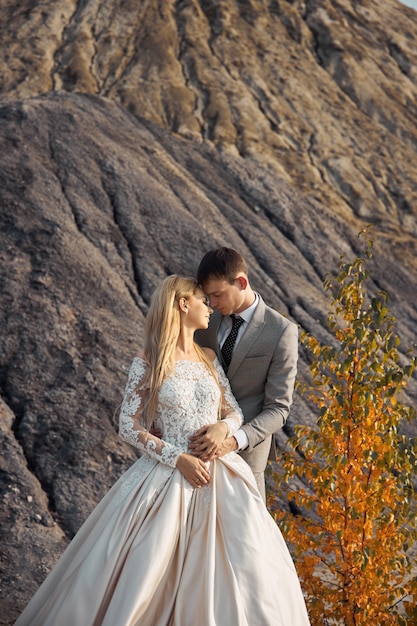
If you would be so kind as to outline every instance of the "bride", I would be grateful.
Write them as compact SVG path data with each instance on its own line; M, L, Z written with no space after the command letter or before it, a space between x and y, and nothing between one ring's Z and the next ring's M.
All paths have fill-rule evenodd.
M302 626L309 624L303 596L291 557L279 530L263 503L249 466L235 451L208 463L188 452L189 437L214 423L219 443L238 429L242 421L242 414L232 394L226 377L213 352L194 343L194 331L207 327L212 311L204 293L193 280L173 275L164 280L153 296L147 319L145 351L133 360L120 413L120 435L140 450L141 456L116 483L85 522L45 581L16 622L16 626ZM153 436L151 426L161 433L161 438Z

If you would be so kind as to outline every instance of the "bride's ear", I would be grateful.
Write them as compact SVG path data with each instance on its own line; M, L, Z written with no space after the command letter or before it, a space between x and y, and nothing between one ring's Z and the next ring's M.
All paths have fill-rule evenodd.
M179 306L180 312L187 313L188 311L188 303L186 298L183 297L179 299Z

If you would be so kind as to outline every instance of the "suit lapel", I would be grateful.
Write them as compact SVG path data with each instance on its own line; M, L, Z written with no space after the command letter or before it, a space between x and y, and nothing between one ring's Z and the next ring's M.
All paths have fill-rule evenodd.
M259 295L259 301L252 318L249 323L242 337L236 347L233 353L232 358L227 374L230 381L233 377L238 370L242 362L251 348L254 344L263 330L265 323L265 303Z

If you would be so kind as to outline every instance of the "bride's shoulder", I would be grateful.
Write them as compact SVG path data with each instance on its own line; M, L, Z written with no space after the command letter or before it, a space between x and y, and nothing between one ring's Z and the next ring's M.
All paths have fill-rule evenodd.
M133 357L132 366L139 366L143 367L147 362L144 355L144 351L140 348Z
M203 347L202 349L205 354L213 363L216 358L216 353L211 348Z

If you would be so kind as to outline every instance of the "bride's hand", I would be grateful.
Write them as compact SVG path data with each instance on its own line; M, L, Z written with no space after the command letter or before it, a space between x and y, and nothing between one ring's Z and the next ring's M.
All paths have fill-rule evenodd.
M176 466L192 486L196 488L200 488L209 482L210 478L210 475L204 462L198 458L187 453L183 453L178 457Z
M205 461L213 459L216 455L221 445L228 435L228 427L226 422L222 421L219 421L213 424L209 424L196 431L190 438L189 448L193 455Z

